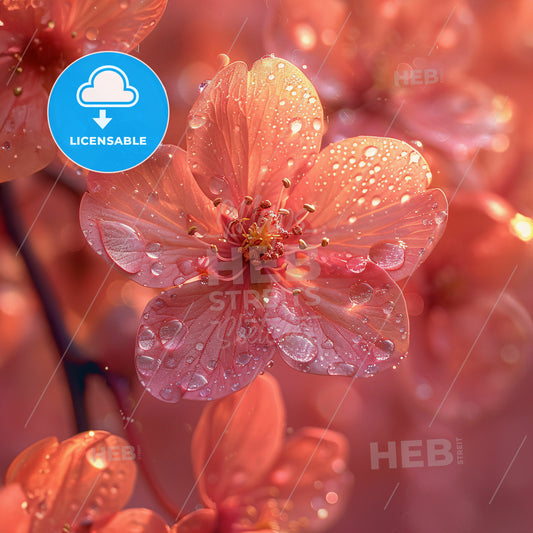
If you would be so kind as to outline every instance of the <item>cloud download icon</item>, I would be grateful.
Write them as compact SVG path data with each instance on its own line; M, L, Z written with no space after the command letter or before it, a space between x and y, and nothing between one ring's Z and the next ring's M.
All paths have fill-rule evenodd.
M89 81L78 88L76 96L78 102L81 106L88 107L97 107L101 108L110 107L129 107L133 106L137 103L139 96L137 89L129 85L129 81L124 71L115 66L110 65L106 65L96 69L90 74ZM106 109L100 109L99 116L93 119L103 130L113 118L106 117Z
M56 81L50 95L48 109L48 121L53 138L63 153L79 166L98 172L118 172L137 166L154 152L162 140L168 124L169 106L165 90L156 74L143 62L130 55L116 52L99 52L82 57L66 68ZM97 108L98 116L94 115Z

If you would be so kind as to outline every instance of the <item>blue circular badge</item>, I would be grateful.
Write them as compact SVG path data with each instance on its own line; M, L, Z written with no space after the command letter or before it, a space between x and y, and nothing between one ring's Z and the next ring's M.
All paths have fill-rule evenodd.
M126 170L136 166L151 156L162 141L168 125L169 115L168 99L163 85L155 73L146 64L134 57L120 52L97 52L78 59L64 70L54 84L48 101L48 121L53 138L60 149L68 158L81 167L94 171L108 173Z

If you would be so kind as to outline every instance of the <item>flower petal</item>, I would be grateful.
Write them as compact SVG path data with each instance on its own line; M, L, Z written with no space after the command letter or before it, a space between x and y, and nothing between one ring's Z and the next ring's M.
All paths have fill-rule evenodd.
M447 202L443 193L437 189L426 191L431 178L431 172L421 154L403 141L377 137L357 137L329 145L320 154L315 165L291 194L288 205L297 213L305 203L313 203L317 210L303 222L316 229L309 242L327 237L331 243L320 253L347 258L354 256L367 256L379 266L387 270L393 279L398 280L410 275L427 256L443 233L447 214Z
M60 2L50 2L50 19L53 20L59 32L69 37L70 41L75 41L78 55L94 52L98 50L112 50L125 52L131 50L147 36L155 27L166 7L167 0L147 0L142 2L127 0L112 2L105 0L98 0L90 3L80 0L68 3Z
M217 512L212 509L200 509L188 514L171 528L171 533L215 533L217 525Z
M30 516L26 510L27 497L19 484L10 484L0 488L0 531L8 533L29 533L31 528L31 520Z
M132 170L115 174L90 174L88 181L89 192L82 199L80 210L81 226L90 245L99 253L129 274L132 279L146 286L157 287L166 287L180 284L191 278L198 276L201 269L201 259L210 250L209 243L189 234L191 226L195 226L198 235L216 232L215 208L198 188L188 169L183 149L163 145L149 160Z
M268 521L283 520L287 523L292 522L305 522L305 531L313 532L327 530L343 511L349 500L349 490L352 483L352 475L347 471L348 445L347 439L337 432L315 428L305 428L298 431L286 441L278 461L269 477L267 484L276 487L278 507L285 508L285 512L279 517L274 516ZM265 511L272 513L275 507L267 506Z
M256 62L248 73L244 63L233 63L220 71L203 91L189 114L189 129L187 137L187 147L189 160L193 173L203 191L211 198L221 197L238 205L246 194L276 202L282 188L281 180L286 177L296 182L304 169L309 168L320 147L323 128L323 113L317 94L309 80L293 65L282 59L270 57Z
M198 282L191 282L167 291L150 302L144 312L137 338L136 355L136 365L140 380L155 397L168 402L177 402L180 398L203 400L216 399L238 390L252 381L264 368L273 355L275 348L263 326L263 309L256 291L225 282L216 287Z
M57 150L49 131L46 113L47 95L38 76L30 69L17 75L7 84L10 78L6 75L0 76L0 98L2 102L0 109L0 182L29 175L43 168L53 160ZM9 73L6 59L0 59L0 68L3 73Z
M110 520L103 524L96 524L91 527L90 533L169 533L169 528L162 518L153 511L148 509L128 509L115 514Z
M303 268L289 267L287 271L286 287L276 283L269 294L265 317L268 329L282 353L284 360L291 366L301 371L322 374L367 377L398 363L408 349L408 319L405 301L400 289L384 270L362 258L355 258L347 265L338 260L308 257L308 269L302 274Z
M285 411L279 387L275 379L268 375L261 375L248 388L217 402L207 405L194 432L192 446L192 460L200 494L206 505L220 505L226 498L250 489L268 472L276 460L281 449L285 424Z
M25 450L13 461L6 475L6 483L19 483L27 494L28 510L32 517L32 533L47 533L60 530L67 523L74 525L97 519L105 519L122 508L128 500L132 492L136 473L133 449L126 441L103 431L93 431L79 434L60 443L53 436L36 443ZM109 488L112 484L117 489L113 492Z

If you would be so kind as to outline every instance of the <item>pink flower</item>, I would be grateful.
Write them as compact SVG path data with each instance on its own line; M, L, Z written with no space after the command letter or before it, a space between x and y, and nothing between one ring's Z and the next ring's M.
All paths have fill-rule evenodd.
M49 131L46 113L48 94L56 78L67 65L84 54L102 50L129 51L148 35L162 15L166 5L166 0L149 0L145 2L72 0L68 3L60 0L7 0L0 3L0 47L2 54L0 61L0 100L2 104L0 111L0 182L30 174L44 168L56 155L56 148Z
M286 438L285 410L278 384L270 375L260 376L248 389L206 406L193 435L192 460L200 496L206 508L189 513L170 530L174 533L227 533L239 531L321 531L331 526L344 510L353 476L346 469L348 443L342 435L334 431L315 428L302 428Z
M219 398L243 387L260 373L277 352L293 367L310 373L367 376L397 364L408 348L408 320L402 293L396 282L410 275L431 250L443 231L448 206L441 190L426 190L432 174L422 156L405 142L374 137L344 139L319 151L323 130L323 111L313 86L299 70L287 61L271 57L256 62L250 72L238 61L221 70L203 91L190 113L186 152L176 147L162 146L153 158L129 172L90 176L81 207L81 223L88 242L96 251L142 285L170 288L147 304L137 336L136 363L141 381L153 395L166 401Z

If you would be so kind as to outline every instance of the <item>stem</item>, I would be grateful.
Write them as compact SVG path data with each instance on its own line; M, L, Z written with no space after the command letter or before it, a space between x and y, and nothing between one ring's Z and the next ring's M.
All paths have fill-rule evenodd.
M17 249L19 249L32 283L42 306L45 317L54 342L61 357L61 362L66 375L70 393L77 432L87 431L89 427L87 412L84 400L85 390L85 379L87 374L95 372L98 368L96 364L85 360L65 328L60 308L54 294L50 289L50 284L44 270L32 248L28 238L24 243L25 233L24 224L15 207L15 198L10 182L0 183L0 209L7 233Z

